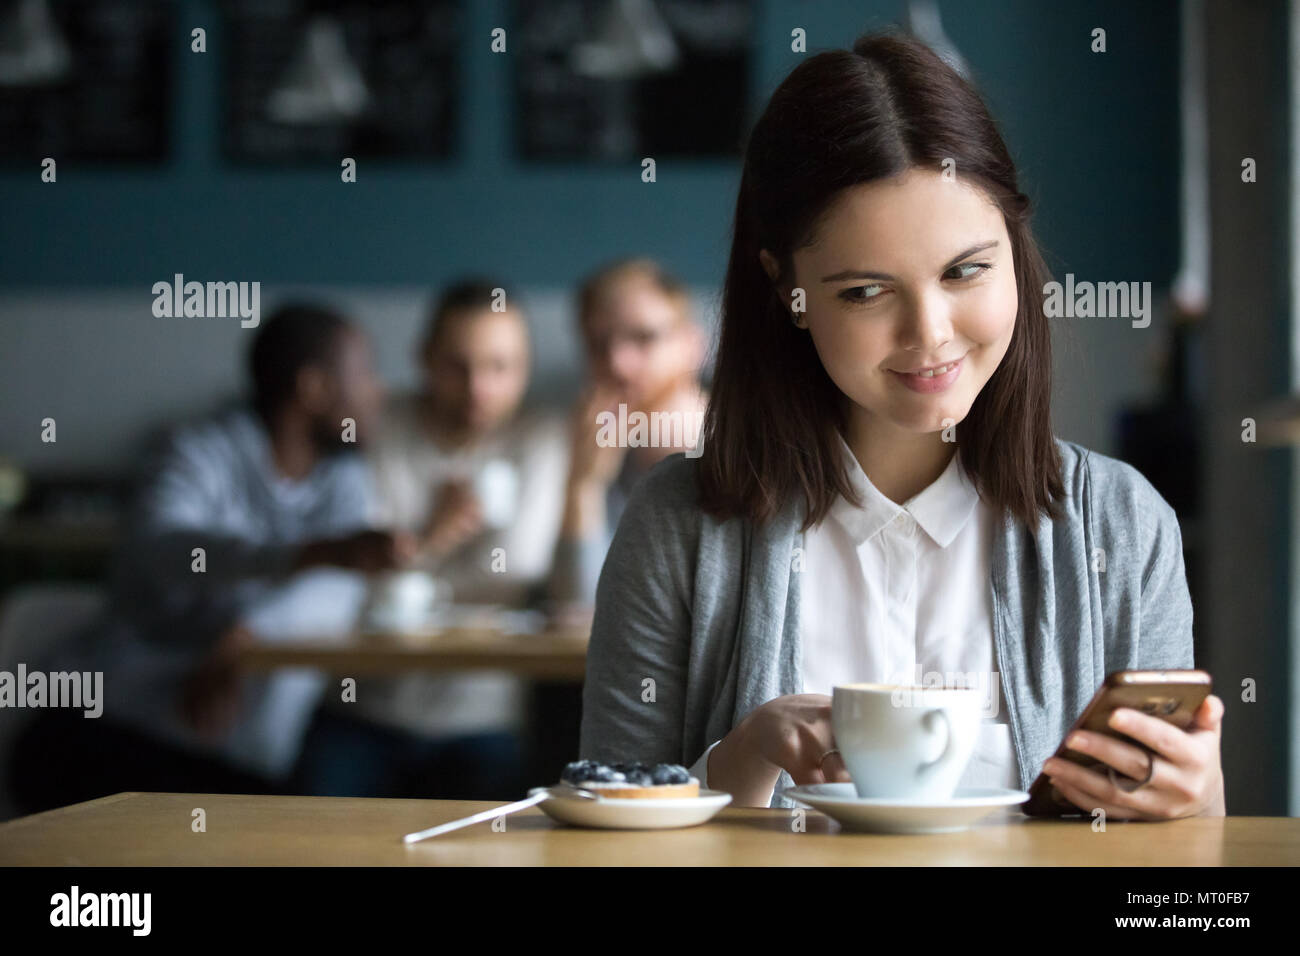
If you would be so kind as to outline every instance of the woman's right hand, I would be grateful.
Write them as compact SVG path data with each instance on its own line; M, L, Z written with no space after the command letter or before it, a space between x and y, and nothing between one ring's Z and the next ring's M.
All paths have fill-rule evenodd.
M484 524L481 504L467 481L446 481L435 490L431 514L425 527L422 540L426 550L436 558L442 559L483 530Z
M605 522L607 491L617 476L629 449L616 443L603 446L597 441L600 430L597 419L602 412L616 413L621 394L605 386L593 385L582 395L570 418L570 452L561 534L565 538L573 540L586 539L596 535Z
M596 384L588 387L578 401L570 421L570 466L568 483L571 487L596 486L603 491L616 479L628 449L617 444L602 445L596 440L601 430L598 419L601 414L608 413L617 416L619 403L626 401L620 392L608 386Z
M796 785L851 781L839 752L827 753L835 748L831 725L831 697L818 694L800 694L778 697L756 708L715 747L709 756L708 781L710 788L731 792L736 806L767 806L782 769L788 772Z

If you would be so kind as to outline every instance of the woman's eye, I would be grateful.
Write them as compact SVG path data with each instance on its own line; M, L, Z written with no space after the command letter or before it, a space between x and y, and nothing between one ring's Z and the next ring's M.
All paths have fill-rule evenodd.
M840 293L841 297L847 301L858 303L867 302L880 296L885 289L877 283L846 289Z
M960 280L967 280L973 278L992 267L987 263L964 263L953 267L945 274L945 277Z

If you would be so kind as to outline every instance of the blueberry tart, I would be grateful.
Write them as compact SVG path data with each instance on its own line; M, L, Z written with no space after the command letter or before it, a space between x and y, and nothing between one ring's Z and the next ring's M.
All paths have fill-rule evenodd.
M620 798L674 798L699 796L700 781L691 775L685 767L675 764L648 764L633 762L602 763L591 760L579 760L567 764L561 776L561 782L599 793L601 797Z

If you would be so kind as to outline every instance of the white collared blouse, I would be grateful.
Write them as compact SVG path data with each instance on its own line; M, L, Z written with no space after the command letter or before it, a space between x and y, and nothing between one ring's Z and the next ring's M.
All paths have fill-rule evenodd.
M972 756L958 786L1020 788L1019 773L995 664L990 561L995 515L974 489L956 454L937 480L901 505L884 496L871 482L841 437L851 482L863 502L859 508L840 496L825 519L805 532L801 561L803 596L799 607L803 692L830 695L835 685L864 682L917 685L962 683L985 692L985 714ZM713 743L690 770L707 786L707 759Z

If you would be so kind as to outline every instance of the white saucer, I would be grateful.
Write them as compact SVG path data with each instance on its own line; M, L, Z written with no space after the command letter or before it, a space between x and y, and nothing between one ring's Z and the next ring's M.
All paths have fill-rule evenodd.
M598 798L594 800L553 797L539 804L541 809L556 821L576 826L610 829L664 829L693 826L705 823L731 802L731 794L702 788L698 797L669 798ZM541 788L533 788L529 796Z
M1000 807L1014 807L1028 800L1029 794L1021 791L998 788L959 788L953 797L947 800L923 802L894 798L859 798L852 783L828 783L793 787L782 792L785 796L811 806L836 820L844 829L888 833L937 833L958 832Z

